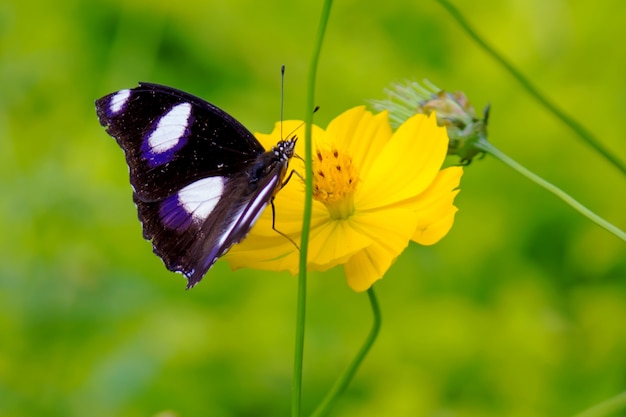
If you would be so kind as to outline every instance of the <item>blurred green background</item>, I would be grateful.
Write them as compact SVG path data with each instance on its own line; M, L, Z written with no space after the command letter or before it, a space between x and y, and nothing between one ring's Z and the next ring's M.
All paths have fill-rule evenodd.
M94 113L95 98L146 80L176 86L221 106L254 131L269 132L280 114L280 64L286 64L285 118L303 118L308 67L321 6L318 2L268 1L31 1L0 1L0 386L0 416L288 416L294 341L296 280L288 274L270 274L249 270L230 272L226 262L219 261L198 287L185 292L185 279L167 271L141 236L121 150L101 128ZM626 389L626 245L491 157L472 164L463 176L455 226L445 239L433 247L410 246L376 287L383 312L383 329L375 346L332 416L570 416ZM626 230L626 181L622 175L592 151L527 95L514 79L478 48L435 1L335 1L319 70L316 121L322 126L345 109L383 96L382 89L393 81L427 78L445 89L465 91L478 109L491 102L490 140L506 153L558 185L617 226ZM623 122L626 111L626 3L619 1L455 1L476 28L568 113L596 134L617 157L626 162ZM359 347L371 324L367 295L352 293L339 269L310 277L304 383L304 410L311 411Z

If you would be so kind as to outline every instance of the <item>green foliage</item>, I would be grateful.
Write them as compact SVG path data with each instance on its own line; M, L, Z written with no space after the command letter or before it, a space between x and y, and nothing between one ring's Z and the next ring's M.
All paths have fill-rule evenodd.
M221 261L194 290L184 291L184 278L167 272L141 236L121 151L99 125L93 108L96 97L144 81L160 82L195 93L226 109L254 131L269 132L280 113L280 64L286 64L285 118L303 118L307 73L319 12L316 2L104 2L106 1L0 2L0 250L0 416L267 416L288 415L293 354L296 278L247 270L232 272ZM456 202L460 209L450 235L433 247L410 246L376 287L384 319L380 337L333 416L568 416L625 390L626 346L626 252L623 243L489 156L467 168ZM382 96L382 89L394 80L428 78L446 90L464 90L477 108L491 102L489 139L506 153L565 190L624 230L625 178L560 125L501 68L469 40L436 2L406 2L335 2L320 63L316 121L322 126L344 109ZM626 161L619 121L623 120L625 49L617 40L626 37L623 2L459 2L457 6L491 43L577 121L595 133L619 160ZM359 347L371 324L367 296L349 291L340 269L309 277L303 408L311 412Z

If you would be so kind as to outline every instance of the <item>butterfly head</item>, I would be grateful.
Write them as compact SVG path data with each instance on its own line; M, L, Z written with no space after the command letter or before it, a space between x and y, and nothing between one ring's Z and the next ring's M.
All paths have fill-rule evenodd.
M275 157L276 157L282 162L287 162L294 155L295 145L298 137L294 135L290 138L285 140L281 140L277 145L272 148Z

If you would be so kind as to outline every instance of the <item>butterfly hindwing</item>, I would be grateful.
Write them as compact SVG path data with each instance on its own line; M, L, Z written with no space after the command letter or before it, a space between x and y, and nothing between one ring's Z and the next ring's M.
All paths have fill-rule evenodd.
M248 172L239 173L229 178L211 177L197 181L162 201L146 203L134 198L144 227L144 237L152 241L155 253L162 258L168 269L181 272L188 278L188 287L194 286L217 260L221 256L234 244L239 242L244 238L275 192L280 183L282 165L273 164L269 175L265 175L255 184L250 185ZM214 197L221 193L221 197Z
M205 101L182 91L154 84L140 83L139 87L118 91L96 101L97 113L101 123L124 151L129 168L134 200L145 238L152 242L154 252L162 259L169 270L183 273L188 278L188 288L193 287L219 258L233 245L243 239L282 184L290 158L293 154L296 138L279 142L273 149L267 152L251 133L227 113Z

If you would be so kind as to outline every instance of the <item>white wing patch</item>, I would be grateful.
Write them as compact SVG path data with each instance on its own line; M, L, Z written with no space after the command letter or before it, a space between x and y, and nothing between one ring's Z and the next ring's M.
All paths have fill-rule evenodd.
M131 92L130 89L125 89L119 91L111 97L109 104L109 109L113 116L120 112L130 96Z
M191 103L182 103L175 106L166 113L159 121L155 130L150 135L148 139L148 143L151 151L156 154L164 153L173 148L177 145L184 134L188 124L189 117L191 113L192 107Z
M204 221L211 213L215 208L221 197L224 189L224 177L210 177L202 179L190 184L183 188L178 193L178 200L185 211L192 215L195 221Z

